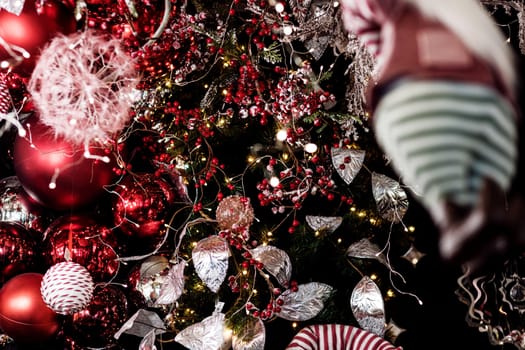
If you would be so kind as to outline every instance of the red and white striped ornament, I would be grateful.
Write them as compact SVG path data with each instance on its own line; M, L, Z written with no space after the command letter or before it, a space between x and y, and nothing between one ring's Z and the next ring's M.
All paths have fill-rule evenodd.
M336 324L325 324L323 325L312 325L304 328L298 333L295 336L287 347L286 350L381 350L402 350L402 347L396 347L389 342L375 334L353 326Z
M48 269L43 278L41 285L41 292L43 300L51 309L57 313L66 315L75 313L85 308L90 302L93 295L94 283L92 277L87 269L83 266L74 262L60 262Z

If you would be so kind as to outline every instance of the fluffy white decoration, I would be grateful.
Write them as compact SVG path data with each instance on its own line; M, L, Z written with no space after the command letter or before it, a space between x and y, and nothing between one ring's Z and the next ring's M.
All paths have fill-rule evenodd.
M93 29L66 36L60 35L54 38L42 52L28 84L28 89L31 94L42 122L52 128L57 136L64 137L67 141L84 146L95 143L103 143L122 130L131 119L130 108L133 102L132 98L134 89L139 81L139 76L134 61L122 47L117 39L97 34Z

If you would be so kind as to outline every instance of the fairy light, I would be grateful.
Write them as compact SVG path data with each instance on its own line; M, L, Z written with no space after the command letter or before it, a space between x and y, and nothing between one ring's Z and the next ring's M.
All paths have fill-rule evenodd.
M289 25L285 25L284 27L283 25L283 34L287 35L288 36L292 34L293 32L293 26Z
M285 8L284 9L284 4L281 2L279 2L275 4L275 10L277 13L281 13L283 12Z
M296 322L292 322L292 328L294 328L294 329L298 327L298 323Z
M277 176L273 176L271 177L269 182L271 186L275 188L275 187L279 186L280 182L279 178Z
M304 150L308 153L312 154L316 152L317 152L318 148L319 147L315 144L313 143L309 143L304 146Z
M374 273L370 275L370 278L373 280L377 280L378 276Z
M247 162L250 164L254 163L256 161L256 157L252 155L249 155L247 158Z
M276 137L277 140L282 142L286 140L287 138L287 131L283 129L282 129L277 132Z

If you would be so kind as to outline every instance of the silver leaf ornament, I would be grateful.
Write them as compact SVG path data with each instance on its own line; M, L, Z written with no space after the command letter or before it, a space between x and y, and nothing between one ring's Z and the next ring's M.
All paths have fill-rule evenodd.
M220 350L224 342L224 323L225 315L222 313L216 312L199 322L194 324L184 329L176 335L174 340L179 343L192 350Z
M183 292L184 288L185 281L184 270L186 266L186 261L181 261L171 266L167 275L160 289L159 295L155 302L155 305L168 305L172 304L179 299Z
M0 9L4 9L9 12L18 16L22 12L25 2L24 0L0 0Z
M228 261L230 254L229 246L227 242L218 236L210 236L198 242L192 252L193 263L196 271L199 277L212 292L216 293L222 284L226 276L228 267Z
M246 321L240 331L236 334L233 334L232 341L232 350L264 350L265 343L266 337L266 332L264 324L262 320L254 318L250 318L247 323Z
M264 269L277 279L277 280L281 286L287 286L292 274L292 264L288 255L285 251L273 246L265 246L261 245L249 251L254 259L264 264Z
M388 263L383 253L379 246L373 243L367 238L363 238L358 241L353 243L348 247L346 251L346 255L353 258L366 259L373 259L377 260L383 264L388 266Z
M379 214L386 220L396 223L400 222L408 209L409 204L407 195L398 182L385 175L374 172L372 174L372 190Z
M327 231L332 233L341 225L343 221L343 217L336 217L318 216L306 215L305 219L310 228L315 231Z
M278 298L282 303L280 312L275 314L278 316L289 321L306 321L316 316L324 307L324 303L332 293L333 289L332 287L326 284L317 282L312 282L298 285L298 290L295 292L289 289L283 292Z
M140 309L124 323L119 330L114 336L117 340L124 333L141 337L145 337L152 331L156 334L160 334L165 333L165 327L164 323L157 313L143 309Z
M154 330L152 330L142 339L139 345L138 349L141 350L157 350L157 348L155 345L156 336Z
M355 318L359 324L361 328L377 335L383 337L385 330L386 324L384 306L384 302L380 290L373 280L369 276L364 276L356 286L355 286L351 296L350 303L351 309Z
M364 162L366 152L363 150L352 149L337 147L333 147L331 150L331 157L333 165L339 175L344 180L346 184L350 184L354 179L361 169Z

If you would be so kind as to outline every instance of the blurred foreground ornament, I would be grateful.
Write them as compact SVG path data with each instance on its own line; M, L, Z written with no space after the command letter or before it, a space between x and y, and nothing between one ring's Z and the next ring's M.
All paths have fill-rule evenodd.
M44 233L44 240L45 246L44 251L44 255L49 265L53 265L65 261L73 261L87 268L95 282L105 281L106 282L113 278L117 274L119 267L118 255L116 251L117 247L117 242L111 230L105 226L96 222L90 217L79 215L66 215L55 220Z
M83 310L73 314L64 324L64 335L67 342L77 344L82 347L97 348L105 348L115 344L114 334L116 334L128 318L128 308L126 295L119 287L112 285L107 285L104 287L95 289L92 299L88 306Z
M261 245L249 251L251 252L252 258L264 265L264 269L268 271L273 276L274 276L281 286L288 287L292 272L292 264L289 256L285 251L275 247L267 245L267 246Z
M201 321L190 326L184 329L177 334L174 339L177 342L192 350L220 350L225 342L224 331L224 326L225 314L218 312L214 312L212 315L207 317Z
M85 308L91 300L93 293L94 285L93 280L87 269L82 265L72 262L62 262L52 266L45 273L40 287L43 300L52 310L59 314L68 315L79 311Z
M12 278L0 288L0 328L18 344L34 345L48 342L56 335L60 327L60 324L56 313L46 306L41 296L40 287L43 275L39 273L34 273L23 273Z
M33 230L42 234L53 219L47 210L27 195L20 182L16 176L10 176L0 180L0 221L6 221L19 223L29 230Z
M39 254L37 247L38 247L36 238L31 235L23 226L17 223L9 222L0 222L0 286L9 279L21 273L29 272L38 266L37 262Z
M398 182L384 175L373 172L371 181L373 194L380 215L385 219L392 222L397 223L401 222L401 221L408 209L409 204L407 195Z
M90 150L107 161L84 158L84 149L74 145L61 138L55 138L49 128L44 125L34 116L27 122L28 138L17 137L14 143L14 166L16 174L27 193L35 200L44 206L57 211L76 210L87 206L95 202L105 191L104 187L112 183L114 175L112 169L114 165L106 149L100 148Z
M384 302L379 288L374 281L367 276L364 276L356 286L355 286L350 299L350 305L354 316L358 322L361 328L377 335L383 337L385 331L386 323L385 317Z
M326 231L332 233L341 225L343 221L343 217L335 217L317 216L307 215L305 219L310 228L315 231Z
M420 259L426 255L426 254L420 251L412 244L409 248L401 257L408 261L415 267L420 260Z
M112 139L125 128L131 119L130 108L133 102L132 93L140 78L133 60L121 45L120 40L107 35L101 35L90 29L65 36L56 36L42 52L28 84L28 88L43 123L48 126L55 137L59 137L78 146L87 146L93 144L102 144Z
M366 152L363 150L350 149L338 147L339 148L331 148L331 156L333 165L340 177L344 180L346 184L350 184L354 179L360 171L363 165L364 160Z
M114 222L118 229L126 235L140 239L148 239L156 241L163 237L166 230L165 225L169 218L176 196L171 185L164 179L153 174L147 174L133 175L128 175L119 183L114 187L113 208L113 216Z
M233 334L232 341L232 350L264 350L266 339L266 332L265 327L263 321L257 318L251 318L246 322L244 322L243 326L238 332Z
M226 276L228 268L228 260L230 256L229 244L222 238L213 235L199 241L192 252L192 258L195 270L200 278L212 292L217 293L221 286Z
M250 198L236 195L235 195L224 198L218 205L216 211L216 219L220 228L223 230L236 230L249 227L252 223L254 219L254 215L253 208L250 202Z
M293 291L289 289L283 292L277 299L277 301L281 308L280 312L276 313L277 316L290 321L306 321L316 316L324 307L324 303L331 295L333 291L332 287L326 284L317 282L312 282L298 285L297 291Z

